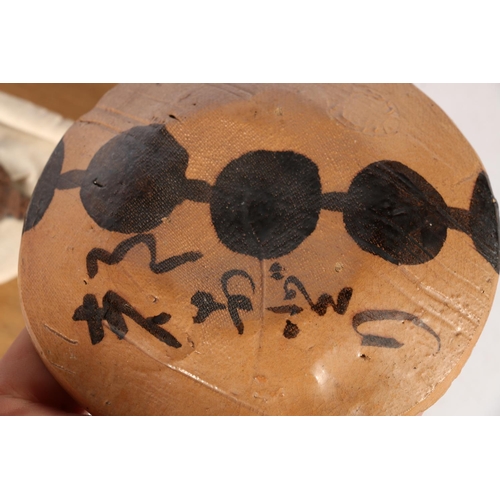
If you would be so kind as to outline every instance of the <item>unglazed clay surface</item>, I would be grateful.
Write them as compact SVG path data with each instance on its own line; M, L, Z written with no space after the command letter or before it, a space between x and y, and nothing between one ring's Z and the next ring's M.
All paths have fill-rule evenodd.
M419 413L442 395L466 361L486 319L498 280L499 260L498 208L480 161L461 134L440 109L412 85L122 85L110 92L69 130L52 155L34 193L25 223L20 262L20 285L27 326L47 366L67 389L94 414L268 414L387 415Z

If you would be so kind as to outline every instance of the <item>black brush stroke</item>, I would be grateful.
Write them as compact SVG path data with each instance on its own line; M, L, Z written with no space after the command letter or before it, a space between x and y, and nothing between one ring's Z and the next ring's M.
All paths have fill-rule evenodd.
M297 277L292 275L287 278L284 283L285 300L290 300L296 297L296 291L288 287L290 283L294 284L304 297L308 303L312 311L321 316L325 315L329 306L331 306L336 313L340 315L344 315L347 309L354 290L349 287L343 288L339 293L337 297L337 302L335 302L332 296L326 293L321 295L316 303L313 302L305 287Z
M87 321L91 343L95 345L101 342L104 337L103 321L107 321L111 330L119 339L123 339L128 332L128 328L123 316L125 315L156 338L171 347L178 348L183 346L171 333L159 326L169 321L171 316L164 312L152 317L144 317L125 300L116 293L112 291L108 291L103 298L103 308L99 307L95 295L89 294L85 295L83 301L83 305L78 307L75 311L72 319L75 321Z
M112 253L102 248L95 248L90 251L87 256L87 271L90 278L94 278L98 271L98 261L104 262L105 264L114 265L122 261L127 253L134 247L140 244L145 244L149 249L151 256L149 267L153 273L160 274L168 272L188 262L195 262L203 256L200 252L188 252L168 258L160 262L156 262L157 257L156 252L156 240L153 234L140 234L125 240L118 244Z
M358 327L364 323L372 321L382 321L389 320L410 321L416 326L425 330L437 340L439 353L441 346L440 337L425 323L421 319L416 316L406 312L397 310L367 310L362 312L355 314L352 320L352 325L357 334L362 336L362 346L370 346L392 348L399 348L404 345L393 338L380 336L371 334L363 334L358 331Z
M301 313L304 309L294 304L290 305L272 307L268 307L267 310L277 314L288 314L291 316Z

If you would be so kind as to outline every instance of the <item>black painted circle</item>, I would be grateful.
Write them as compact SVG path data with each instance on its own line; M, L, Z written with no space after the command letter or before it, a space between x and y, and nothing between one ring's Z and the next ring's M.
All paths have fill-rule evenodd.
M64 141L61 139L49 159L41 175L33 192L27 212L23 230L23 232L30 230L40 222L49 206L53 198L55 190L57 186L62 169L64 158Z
M148 231L159 225L164 217L168 216L176 206L184 201L186 192L187 183L185 175L189 157L186 151L161 124L135 127L117 136L100 148L91 161L83 179L80 194L82 202L89 216L102 228L123 233L136 233Z
M395 264L406 264L413 265L425 263L434 258L440 251L446 239L448 212L447 207L442 197L425 179L402 163L384 160L371 164L357 174L350 186L344 208L344 223L347 231L362 249Z
M321 185L317 165L306 156L290 151L277 152L260 150L247 153L229 163L220 174L213 189L210 204L212 221L221 242L232 251L261 259L273 259L288 254L299 246L315 229L321 207Z

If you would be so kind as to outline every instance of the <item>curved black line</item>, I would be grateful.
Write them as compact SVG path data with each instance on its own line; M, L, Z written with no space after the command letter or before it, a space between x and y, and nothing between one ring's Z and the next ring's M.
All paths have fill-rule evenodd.
M437 340L439 353L441 346L440 337L429 326L416 316L406 312L397 310L367 310L360 313L355 314L352 320L352 325L357 334L362 336L362 346L370 346L392 348L399 348L404 345L393 338L380 336L371 334L363 334L358 331L358 328L361 324L372 321L396 320L403 321L411 321L414 325L423 329L429 333Z
M304 297L308 303L312 311L321 316L325 315L329 306L331 306L336 313L341 315L345 314L346 311L353 293L353 289L349 287L344 288L339 292L336 303L330 294L322 294L316 303L313 302L305 287L297 277L292 275L287 278L284 283L284 287L285 295L284 300L290 300L296 297L296 292L288 286L290 283L294 284Z
M246 311L253 311L253 306L251 300L246 296L238 294L230 294L227 288L230 279L235 276L241 276L249 280L252 287L253 292L255 292L255 285L250 275L246 271L236 269L225 272L221 278L221 284L223 292L227 299L227 308L234 326L237 328L238 334L242 335L244 332L244 325L238 313L239 310Z
M122 261L126 254L134 247L142 243L146 245L150 251L151 257L149 266L152 272L156 274L160 274L168 272L188 262L195 262L203 256L200 252L188 252L168 258L160 262L156 262L156 240L153 234L140 234L125 240L118 244L112 253L102 248L93 248L87 255L86 261L87 263L87 271L90 278L94 278L98 271L98 260L110 265L114 265Z
M249 280L252 287L252 291L255 292L255 285L251 277L247 272L242 270L235 269L226 272L222 275L221 279L221 283L223 292L228 299L232 295L228 291L227 287L230 279L235 276L240 276L244 277Z
M340 315L344 315L348 307L351 297L352 299L353 289L349 287L344 287L339 293L337 297L337 302L335 302L332 296L328 294L322 294L319 298L317 302L311 308L314 312L321 316L325 315L329 305L333 308L334 312Z
M296 292L288 287L289 283L293 283L302 294L308 303L311 308L314 308L314 304L305 287L299 279L295 276L291 275L285 281L283 286L285 294L284 300L290 300L296 297Z
M206 292L198 291L191 297L191 304L195 306L198 310L197 315L193 317L193 321L195 324L199 323L203 323L213 312L226 309L226 305L216 301L212 294Z

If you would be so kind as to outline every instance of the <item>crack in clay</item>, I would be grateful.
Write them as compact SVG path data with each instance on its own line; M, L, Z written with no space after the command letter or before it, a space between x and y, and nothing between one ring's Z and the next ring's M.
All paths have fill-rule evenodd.
M264 327L264 320L266 297L266 290L265 271L264 267L266 262L262 259L260 263L261 265L261 286L262 292L261 309L260 313L261 317L259 337L259 353L261 349L262 338Z
M398 415L406 415L412 411L416 406L424 402L427 398L433 394L438 386L445 381L452 371L453 371L454 367L452 365L446 372L439 381L435 383L431 389L429 389L423 397L409 409ZM466 346L461 355L456 365L454 366L459 366L463 358L467 356L467 349L469 345L472 341L472 339L468 339L466 345ZM426 412L425 411L430 408L429 407L422 411Z
M445 165L453 172L455 172L456 168L452 165L451 165L447 162L435 151L430 148L414 135L412 134L408 134L407 136L415 141L419 147L421 147L429 153L436 159Z
M442 321L446 324L453 329L455 329L455 325L451 322L443 317L436 311L434 311L423 305L415 299L411 294L405 293L402 287L398 286L383 273L374 269L373 270L376 274L378 278L384 281L389 284L397 290L400 294L409 299L410 303L413 303L421 307L431 315ZM466 318L470 320L471 322L470 318Z
M477 290L478 291L480 291L480 287L475 284L460 274L458 274L452 270L449 266L445 265L440 259L437 259L436 265L438 265L446 272L466 283ZM480 267L478 266L476 265L476 267Z
M46 358L49 363L55 367L63 371L71 374L76 375L76 372L75 372L64 367Z
M442 313L429 304L425 304L418 300L416 300L414 296L406 292L394 282L386 277L383 277L384 281L394 287L402 295L407 298L411 302L420 307L429 314L439 320L445 323L455 331L458 325L443 317ZM459 309L448 304L449 307L459 313L462 318L470 322L475 328L480 320L471 314L467 314ZM433 296L423 288L419 287L417 288L428 295ZM442 303L442 302L436 299L436 302Z
M455 306L453 299L451 299L444 294L438 291L429 285L425 285L420 278L409 270L402 267L403 274L422 291L439 302L442 302L447 305L454 310L463 314L466 314L465 309L459 305ZM466 292L468 297L475 302L481 307L482 301L477 297L470 293Z
M108 124L95 120L84 119L80 119L78 123L87 124L91 124L98 125L117 133L122 133L123 131L124 130L114 127L113 127Z
M471 181L475 181L478 175L475 171L474 173L459 180L455 183L455 187L459 186L464 183Z
M255 356L255 360L253 370L251 389L252 393L256 382L257 370L259 365L260 357L262 349L262 341L264 326L265 300L266 291L265 278L264 276L265 272L265 259L260 261L261 266L260 267L261 287L262 293L261 306L260 317L261 315L260 328L258 338L257 351Z
M150 121L143 119L140 118L134 115L129 114L119 110L111 107L97 106L95 108L103 111L106 112L120 116L122 116L135 122L144 124L145 125L149 125Z
M193 93L194 92L190 91L188 93L179 98L178 99L178 103L179 103L189 98Z
M394 283L392 280L388 279L386 274L374 268L373 270L378 278L393 286L400 293L412 302L421 307L432 316L445 323L454 330L456 329L456 325L442 316L439 312L432 309L415 300L413 296L405 292L405 290L400 286ZM419 284L410 278L412 274L404 267L400 265L400 269L409 281L414 284ZM476 320L472 319L469 315L461 311L455 309L459 314L475 326L477 326ZM422 288L418 288L428 295L432 296L429 291ZM463 278L466 282L468 281L464 278Z
M78 341L68 338L46 324L42 325L49 331L57 336L62 339L69 343L74 345L78 345Z
M151 359L168 368L189 378L214 392L235 403L261 415L265 415L265 413L249 404L242 401L216 386L211 384L182 368L171 365L160 360L153 356L127 336L124 339L131 345Z
M208 86L218 89L233 95L239 98L242 98L242 92L247 95L251 97L254 95L250 92L230 84L226 85L222 85L211 83L208 84ZM234 87L237 91L232 90L230 87Z
M163 104L171 104L171 101L155 97L143 92L137 92L136 94L139 96L144 97L153 101ZM179 101L179 103L181 99L182 100L181 98Z
M225 83L225 87L231 87L238 90L239 91L252 97L254 96L254 93L248 90L247 90L241 86L240 85L227 83L226 85Z

